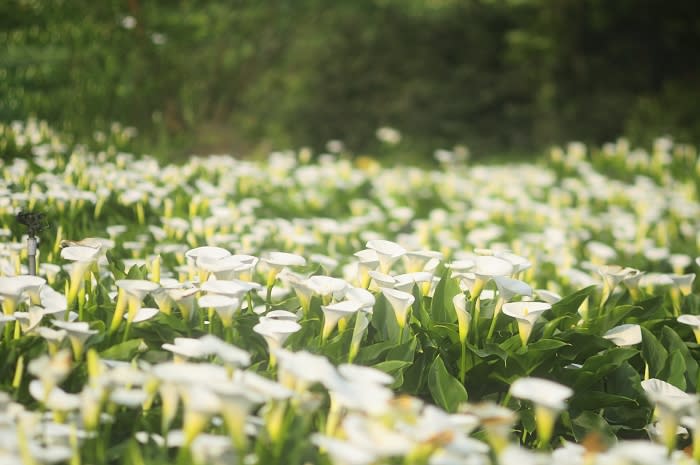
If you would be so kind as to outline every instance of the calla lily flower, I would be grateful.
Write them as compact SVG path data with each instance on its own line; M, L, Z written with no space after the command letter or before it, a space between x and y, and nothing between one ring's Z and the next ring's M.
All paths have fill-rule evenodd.
M636 324L624 324L607 331L603 336L603 338L611 340L618 346L629 346L638 344L642 342L642 338L641 327Z
M408 251L402 257L404 267L407 273L426 271L431 271L436 268L442 258L442 253L435 251Z
M348 355L348 361L352 362L359 352L361 343L369 325L369 319L365 310L361 309L356 315L355 324L353 328L353 332Z
M184 408L183 423L184 440L183 447L189 447L197 436L204 430L212 416L219 412L221 408L221 402L218 396L214 394L211 390L202 386L188 386L181 390L180 394L183 401Z
M246 271L250 268L250 263L242 261L239 256L231 255L227 255L222 257L205 255L199 255L196 260L196 267L214 275L218 281L220 279L225 280L234 279L237 274L241 272Z
M472 298L477 298L483 289L484 285L490 280L497 276L510 276L513 272L513 265L507 260L493 256L477 256L475 260L475 266L470 270L474 275L476 279L470 291Z
M6 277L0 277L0 296L2 299L2 303L3 313L7 316L13 315L25 291L29 285L22 277L18 276Z
M631 268L625 268L615 265L607 265L599 268L598 272L602 277L604 282L603 293L601 298L601 302L604 303L613 292L616 286L626 278L638 271Z
M198 300L199 307L213 309L219 317L226 328L230 328L233 323L233 316L239 311L241 304L240 300L235 298L229 297L222 295L210 294L202 297Z
M510 392L512 396L522 399L532 401L535 405L535 417L537 425L538 436L541 442L547 444L551 438L558 413L565 408L565 401L574 394L572 389L559 383L544 379L531 377L525 378L520 378L511 385Z
M322 333L322 340L325 341L341 319L350 317L361 309L362 304L353 300L346 300L334 303L327 305L321 307L324 315L324 323Z
M166 343L161 346L164 349L172 353L176 356L175 361L181 361L187 358L202 358L208 356L209 352L207 345L199 339L180 337L176 337L173 344Z
M696 275L695 273L688 273L690 274L678 275L674 274L669 276L675 285L680 291L683 296L689 295L692 291L692 285L695 279Z
M197 265L197 260L204 257L211 259L219 259L232 255L229 251L220 247L210 246L202 246L187 250L185 254L187 261L189 272L189 277L191 281L195 276L195 269ZM206 276L200 276L200 281L204 281ZM205 273L207 271L201 270Z
M369 289L374 290L388 288L394 288L396 284L396 279L389 275L383 273L379 271L369 271L367 275L371 278L371 282L372 286Z
M94 264L97 263L100 253L100 248L75 245L66 247L61 250L61 257L65 259L73 262L70 268L70 283L67 295L67 307L71 308L77 297L78 293L83 287L86 275Z
M371 277L369 275L369 271L376 271L379 265L379 261L377 253L371 249L365 249L355 253L354 256L358 258L356 274L356 285L362 288L367 288L369 285Z
M513 267L513 276L516 276L520 273L532 267L532 264L526 258L511 252L496 252L493 256L504 259L511 263Z
M471 321L471 315L467 308L467 303L465 295L461 293L458 294L453 297L453 303L457 317L459 337L460 341L464 344L467 339Z
M305 285L322 298L322 301L327 305L333 297L341 296L349 285L347 282L341 279L327 276L316 275L309 278L304 282Z
M133 318L132 323L139 323L147 321L155 317L161 311L157 308L142 307L138 310ZM124 315L123 318L128 319L129 315Z
M316 433L311 436L311 442L322 450L332 458L332 462L341 465L369 465L377 461L377 455L371 452L358 447L354 444L347 441Z
M276 364L275 351L281 347L290 335L300 330L301 326L297 323L293 321L272 319L261 317L259 323L254 326L252 330L264 337L268 345L268 349L270 356L270 365Z
M272 287L277 276L285 267L293 267L306 265L306 259L300 255L283 252L269 252L265 257L260 260L267 265L268 270L267 281L267 287Z
M667 382L653 378L642 381L641 385L649 399L656 404L656 408L655 413L659 419L662 438L669 452L675 448L677 437L677 429L684 414L689 411L692 407L697 406L698 400L698 396L694 394L688 394Z
M382 288L382 293L394 311L394 312L399 328L403 329L406 325L408 311L416 299L413 295L399 290L388 288Z
M367 241L366 247L369 249L374 250L379 261L379 271L383 273L388 274L393 264L398 260L406 253L406 249L394 242L378 239Z
M376 300L373 294L365 289L361 288L348 288L345 293L345 298L348 300L354 300L362 304L362 310L368 313L372 313L374 304L375 304Z
M131 279L116 280L116 286L126 294L127 307L128 311L127 316L127 322L131 323L136 315L142 304L144 298L151 293L156 291L160 288L159 284L151 281Z
M518 326L520 336L523 346L527 344L533 327L540 315L545 311L550 309L551 305L544 302L511 302L503 305L502 309L503 313L516 319Z
M84 346L87 339L91 336L98 333L98 330L90 329L88 322L74 322L57 320L53 320L53 325L66 331L72 347L75 360L81 360Z

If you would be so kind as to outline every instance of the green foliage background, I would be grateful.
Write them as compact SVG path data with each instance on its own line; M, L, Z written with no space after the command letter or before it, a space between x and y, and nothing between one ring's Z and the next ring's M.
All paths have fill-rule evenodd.
M665 132L694 144L700 139L700 114L695 107L700 98L700 61L696 44L700 43L700 3L677 0L332 0L100 0L3 0L0 9L0 122L37 116L81 138L116 121L139 128L141 149L172 157L197 152L253 152L306 144L319 150L328 139L341 139L355 152L383 153L374 133L380 125L394 126L403 132L402 151L427 154L437 147L466 143L474 153L527 153L547 145L574 139L597 143L625 134L641 144ZM137 19L132 30L121 25L125 15Z

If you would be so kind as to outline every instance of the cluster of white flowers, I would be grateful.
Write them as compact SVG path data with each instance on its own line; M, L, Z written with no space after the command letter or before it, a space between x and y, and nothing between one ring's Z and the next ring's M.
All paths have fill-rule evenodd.
M345 158L323 154L315 164L295 152L274 152L265 164L239 160L227 155L193 158L182 165L160 165L155 159L107 150L95 153L79 147L69 151L45 125L35 122L0 126L0 148L32 146L32 158L0 162L0 295L4 344L35 336L46 342L46 353L17 363L13 389L21 387L27 366L29 395L54 416L48 418L0 395L0 428L14 439L0 444L1 463L58 463L80 454L78 443L94 439L119 409L149 411L157 404L161 411L160 431L140 431L134 436L141 443L190 449L196 463L226 463L248 453L249 440L263 436L273 443L283 443L292 416L304 417L323 410L323 424L309 439L336 464L380 464L402 456L406 463L454 464L523 463L691 463L680 451L669 455L682 424L695 428L699 399L651 378L642 385L658 409L659 443L622 441L602 452L568 443L550 453L527 451L518 445L511 431L518 418L514 411L493 403L467 404L453 414L411 396L397 396L389 387L396 379L381 370L353 364L370 329L378 299L394 315L400 344L408 336L417 301L433 297L442 279L455 279L461 291L447 305L454 310L461 347L492 339L500 312L514 320L523 351L530 343L536 323L567 293L592 284L600 288L599 308L626 291L636 303L642 295L668 295L678 322L690 326L700 344L700 317L682 313L684 299L692 292L700 238L700 204L693 177L674 179L668 167L677 156L699 173L700 161L691 149L659 141L652 152L630 151L623 141L605 147L595 160L580 143L552 151L549 168L533 164L458 166L453 155L439 155L451 168L429 171L411 167L381 169L372 162L357 166ZM175 316L190 331L215 333L196 337L183 334L152 348L139 339L133 354L160 354L134 363L102 359L89 341L119 335L128 343L130 332ZM567 385L528 376L512 383L509 395L533 403L540 442L549 443L559 414L574 393ZM23 242L11 240L11 217L36 207L64 216L41 249L39 276L27 276ZM323 356L284 348L291 337L317 321L320 344L331 344L335 336L349 330L347 363L336 366ZM266 344L268 360L253 360L258 352L234 345L239 317L255 319L250 327ZM641 344L642 328L636 324L621 324L600 335L619 347ZM600 160L634 169L638 176L620 181L595 167ZM69 392L60 386L83 363L86 367L85 383ZM491 326L484 339L479 328L481 305L490 309ZM402 136L391 128L382 128L376 137L396 145ZM578 308L581 326L590 321L588 298ZM92 231L77 217L106 226L104 233ZM97 236L65 241L63 235L90 232ZM121 254L122 274L107 255ZM342 144L335 140L328 151L343 152ZM315 302L322 321L309 317ZM126 29L136 25L128 17L121 22ZM474 439L474 431L482 431L485 441ZM95 316L106 307L107 320Z

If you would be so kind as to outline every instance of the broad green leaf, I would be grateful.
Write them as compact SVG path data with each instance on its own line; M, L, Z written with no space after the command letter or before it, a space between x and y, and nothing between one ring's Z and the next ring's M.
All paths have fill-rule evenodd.
M438 337L433 337L433 339L436 343L441 342L447 342L453 344L459 344L459 337L458 328L457 324L453 323L445 323L441 324L436 324L432 325L431 330L431 336L434 335Z
M144 343L143 339L131 339L115 345L99 353L100 357L106 359L110 359L124 361L131 361L137 353L139 353L141 348Z
M590 435L598 436L597 440L601 440L605 444L611 444L616 442L615 432L610 426L608 422L599 414L591 411L585 411L572 419L572 431L577 442L582 442Z
M449 412L455 412L460 404L466 402L468 398L467 392L463 385L454 377L448 372L439 354L432 363L428 376L428 387L434 401L441 407Z
M557 349L570 345L569 343L560 340L554 339L541 339L537 341L529 344L527 346L522 348L523 352L542 351L549 351Z
M401 388L409 394L417 396L421 396L423 393L426 385L432 357L434 350L428 350L424 353L416 353L415 359L411 366L406 369L404 373L404 382Z
M598 391L583 390L580 395L579 393L569 401L569 405L573 408L584 410L596 410L608 407L627 406L625 407L635 408L639 405L637 401L631 398L625 396Z
M393 360L388 360L383 362L373 365L373 368L383 371L388 374L392 375L395 380L390 387L396 389L400 387L403 383L403 371L413 363L409 361Z
M655 296L636 303L636 306L640 307L640 310L634 312L626 323L639 323L648 321L652 319L658 319L663 318L666 316L663 309L663 296Z
M411 339L401 344L395 346L390 349L387 354L386 357L387 360L392 360L413 361L418 341L416 337L412 337Z
M432 300L430 313L434 322L439 323L452 323L456 321L456 315L454 311L452 300L454 296L461 292L459 285L456 279L450 278L451 271L447 267L443 273L441 279L436 288Z
M629 314L640 308L632 305L621 305L613 308L608 308L594 319L588 322L588 328L593 332L599 334L603 334L614 327Z
M675 351L671 352L663 378L669 383L684 391L686 390L686 366L684 357L680 352Z
M550 338L554 335L557 330L562 331L572 328L580 320L580 316L577 312L573 314L568 314L556 317L550 321L546 322L543 328L543 338Z
M362 347L359 351L356 361L363 364L369 364L373 363L382 358L383 354L392 348L396 346L395 341L385 341L377 343L368 346Z
M568 314L576 313L583 302L587 298L593 293L597 286L596 285L592 285L575 292L563 298L559 301L552 305L551 313L556 317L562 316Z
M475 348L471 348L472 352L482 358L487 358L491 356L495 356L506 362L510 354L498 345L493 343L488 343L484 345L483 349Z
M571 373L575 390L585 389L614 370L624 362L639 353L636 349L623 347L615 347L591 357L586 360L581 368L572 370Z
M398 341L399 327L393 310L383 295L376 299L376 300L371 321L371 325L377 330L383 340L389 340L395 343Z
M685 364L685 371L686 387L692 391L695 391L698 374L698 364L690 352L687 345L674 330L667 326L662 329L661 339L662 343L666 346L671 353L679 353L683 356Z
M651 377L656 377L661 374L666 364L668 357L668 352L653 334L649 330L644 327L641 327L642 335L642 355L649 368L649 373Z

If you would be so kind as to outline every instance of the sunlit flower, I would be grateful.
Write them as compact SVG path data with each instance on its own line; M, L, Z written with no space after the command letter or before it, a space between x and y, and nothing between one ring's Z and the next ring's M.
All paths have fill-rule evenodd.
M275 351L281 347L290 335L300 330L301 326L297 323L293 321L272 319L261 317L259 323L254 326L253 330L264 338L268 345L268 349L270 356L270 362L273 366L276 360L275 355Z
M198 305L202 308L209 308L216 312L225 327L228 328L232 326L233 322L233 317L240 308L241 303L238 299L229 297L222 295L211 294L201 297L198 301Z
M522 302L510 302L503 305L502 309L503 313L516 319L522 344L526 345L529 339L531 332L536 321L543 312L550 309L552 305L542 302L535 302L526 301Z
M522 399L532 401L535 405L535 417L537 424L538 437L542 443L548 443L552 436L554 426L558 413L566 407L565 401L574 394L572 389L559 383L544 379L531 377L520 378L511 385L510 392L512 396Z
M322 333L322 339L325 341L341 319L349 319L352 315L356 313L361 309L362 305L361 303L353 300L344 300L344 301L332 303L321 307L324 315L324 321Z
M504 259L493 256L476 256L474 267L470 270L474 275L476 279L470 290L473 299L478 297L487 282L497 276L507 276L511 275L514 269L512 263Z
M642 342L642 338L641 327L636 324L624 324L611 329L603 335L603 337L612 341L618 346L629 346L638 344Z
M53 320L53 324L59 328L66 331L72 347L75 360L81 360L85 343L89 337L98 333L98 330L90 329L88 322L76 322Z
M407 318L408 312L415 300L415 297L411 294L391 288L382 288L382 293L393 309L399 328L404 328L407 322Z
M261 262L265 263L268 269L266 281L267 288L270 288L273 284L278 274L286 267L306 266L306 262L305 258L299 255L285 252L269 252L266 256L261 259Z
M73 262L70 268L70 285L67 294L67 303L68 309L72 307L79 292L83 287L86 275L97 261L100 253L100 248L81 246L67 246L61 250L61 257L65 259Z
M691 407L697 405L698 399L697 395L693 394L689 394L666 382L658 379L654 378L642 381L641 385L649 399L656 404L656 408L655 413L659 418L661 433L664 443L669 451L674 450L677 438L677 429L684 414L690 411Z
M159 288L159 284L147 280L125 279L117 280L115 284L125 293L127 305L127 322L131 323L139 310L145 297ZM115 313L115 318L117 315L117 311ZM117 316L121 318L121 314Z
M467 339L472 317L467 308L467 303L465 295L461 293L454 295L453 302L454 308L457 316L459 338L464 344Z
M402 257L407 251L397 243L385 240L370 240L365 246L369 249L374 250L379 261L379 271L383 273L388 273L394 263Z

